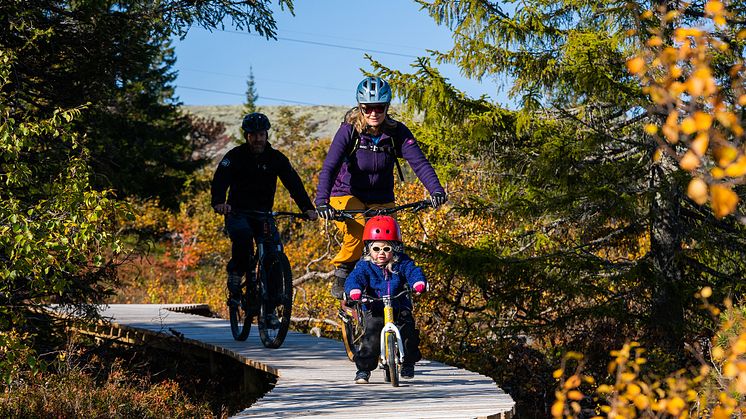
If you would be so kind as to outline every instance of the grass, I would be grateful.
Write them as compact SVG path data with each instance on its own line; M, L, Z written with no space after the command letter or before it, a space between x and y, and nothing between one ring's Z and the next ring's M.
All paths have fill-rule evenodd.
M213 375L207 361L186 352L166 351L150 347L116 344L111 341L95 342L84 337L74 336L60 348L45 348L48 367L44 372L24 374L0 394L0 417L26 418L49 417L68 417L107 418L111 417L176 418L224 418L236 413L251 405L262 394L250 394L240 391L243 377L230 362L224 360L213 365ZM260 377L265 381L263 391L267 391L271 385L269 377Z

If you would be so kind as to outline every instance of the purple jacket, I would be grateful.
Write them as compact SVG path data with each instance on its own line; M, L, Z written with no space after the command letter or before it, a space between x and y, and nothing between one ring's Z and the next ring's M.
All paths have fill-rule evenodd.
M335 135L320 172L315 202L317 206L328 203L330 196L352 195L369 204L394 202L394 169L396 156L389 152L379 152L360 148L352 153L354 144L353 133L353 126L344 122ZM410 130L402 122L397 122L397 126L388 133L383 134L378 144L379 147L395 147L397 155L402 156L409 164L417 176L431 194L444 191L435 172L419 147ZM360 146L374 146L368 134L360 134Z

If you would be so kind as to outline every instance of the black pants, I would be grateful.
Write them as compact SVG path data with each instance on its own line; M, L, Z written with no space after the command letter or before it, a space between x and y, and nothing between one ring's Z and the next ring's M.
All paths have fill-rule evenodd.
M366 327L365 333L362 340L361 347L354 359L358 370L367 371L371 371L377 368L380 354L380 333L384 325L383 313L369 310L364 312ZM410 310L405 309L401 310L395 310L395 322L400 332L404 347L404 363L415 363L421 359L421 354L419 350L419 331L416 329L414 319Z
M264 244L265 252L272 251L271 247L280 243L279 233L272 218L267 219L247 216L239 213L226 215L225 222L226 228L232 242L232 256L227 265L227 271L242 274L253 271L256 261L254 261L254 248L253 241Z

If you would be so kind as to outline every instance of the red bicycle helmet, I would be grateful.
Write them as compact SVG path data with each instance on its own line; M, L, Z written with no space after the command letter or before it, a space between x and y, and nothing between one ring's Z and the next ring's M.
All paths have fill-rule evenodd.
M396 241L401 242L402 238L401 231L398 224L395 219L389 216L375 216L367 221L364 228L363 237L363 241Z

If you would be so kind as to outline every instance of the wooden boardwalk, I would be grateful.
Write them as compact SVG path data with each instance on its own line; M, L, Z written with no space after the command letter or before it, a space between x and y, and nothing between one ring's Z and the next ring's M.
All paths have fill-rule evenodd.
M262 345L253 326L247 342L233 341L228 320L204 317L175 311L185 307L177 305L128 305L110 305L101 310L102 315L111 319L114 324L168 335L181 334L189 341L198 341L200 346L224 353L278 377L276 387L252 406L234 417L308 417L403 418L511 418L514 407L514 401L488 377L433 361L424 360L416 364L416 377L412 380L402 380L401 387L395 388L383 381L383 371L375 370L368 385L354 385L355 366L347 358L341 342L290 331L282 347L278 349L266 349Z

